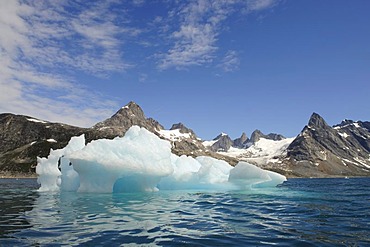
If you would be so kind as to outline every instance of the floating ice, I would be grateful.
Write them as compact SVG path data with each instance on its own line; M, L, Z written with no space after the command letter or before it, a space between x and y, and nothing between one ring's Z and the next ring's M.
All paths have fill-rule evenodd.
M270 171L264 170L254 165L244 162L240 162L230 171L229 178L229 182L231 182L238 185L242 188L250 188L251 185L259 187L268 187L275 186L286 181L286 177L280 174Z
M51 149L50 153L48 158L37 158L38 164L36 167L36 172L39 176L38 177L38 183L41 183L40 191L56 191L60 189L61 183L60 178L64 178L68 184L69 176L79 176L72 172L72 167L69 167L69 160L64 156L67 156L75 151L80 150L85 147L85 140L84 135L77 137L72 137L68 144L65 148L56 150ZM59 163L64 172L63 176L59 169L58 164ZM66 188L71 185L65 185Z
M35 170L39 176L37 181L41 184L40 191L60 191L99 192L126 192L189 189L231 189L242 190L257 186L276 186L287 179L283 176L273 172L264 170L253 165L243 162L238 163L235 167L230 166L227 162L204 156L194 158L186 156L178 156L171 153L171 144L143 128L134 125L126 133L124 137L118 137L112 140L104 139L93 141L85 146L85 140L83 135L79 137L73 137L65 148L58 150L52 150L47 158L38 158L38 164ZM60 167L58 170L58 162Z
M159 139L157 136L143 128L136 126L132 126L122 138L118 137L112 140L104 139L93 141L81 150L70 155L69 158L73 165L74 170L79 174L80 182L79 191L90 192L111 192L112 190L116 192L137 191L153 191L158 190L156 186L162 177L165 177L173 173L173 167L171 161L171 146L169 142Z

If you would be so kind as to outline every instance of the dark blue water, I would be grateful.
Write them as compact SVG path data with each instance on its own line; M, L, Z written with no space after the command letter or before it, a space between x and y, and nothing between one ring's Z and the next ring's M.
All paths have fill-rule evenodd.
M349 179L291 179L275 189L238 192L192 191L162 191L154 193L107 194L67 193L38 193L36 181L32 179L0 179L0 246L122 246L227 246L268 246L272 245L285 246L370 246L370 178Z

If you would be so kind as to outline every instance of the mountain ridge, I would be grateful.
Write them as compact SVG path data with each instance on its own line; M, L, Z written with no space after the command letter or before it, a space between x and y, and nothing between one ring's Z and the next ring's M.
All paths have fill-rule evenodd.
M131 101L109 118L96 124L90 128L83 128L61 123L54 123L27 116L8 113L0 114L0 174L19 176L23 174L35 175L34 170L37 156L43 157L47 156L51 148L56 149L64 147L72 136L85 134L87 142L98 139L105 138L111 139L117 136L123 136L131 126L136 125L143 127L154 133L161 138L170 141L172 146L172 152L178 155L187 155L195 157L205 155L224 160L234 165L239 161L244 160L257 165L263 168L275 171L291 177L319 177L342 176L370 176L370 122L347 120L330 127L319 114L313 112L307 124L295 138L286 138L279 134L271 133L266 135L257 129L252 133L250 138L243 132L241 136L233 140L226 134L222 133L211 141L204 141L197 137L194 131L181 123L174 124L168 131L155 119L146 117L140 106Z

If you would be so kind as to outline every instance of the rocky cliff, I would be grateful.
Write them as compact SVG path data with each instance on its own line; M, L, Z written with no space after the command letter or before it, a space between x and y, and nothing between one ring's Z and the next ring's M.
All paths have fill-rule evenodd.
M53 123L26 116L10 114L5 114L0 114L0 172L11 175L26 174L33 173L37 156L44 157L49 154L50 148L57 149L64 147L68 142L72 136L80 135L89 131L86 129L58 123Z
M298 176L306 176L310 177L325 176L370 176L370 122L365 122L343 121L342 123L333 127L329 126L321 116L316 113L313 113L308 123L292 143L288 146L287 151L286 163L288 168L294 174Z
M131 126L136 125L143 127L154 133L165 128L157 121L151 118L146 118L143 111L140 106L133 102L129 102L129 103L116 112L113 116L105 120L94 125L90 130L91 135L88 135L88 140L103 138L113 138L117 136L123 136L125 133Z

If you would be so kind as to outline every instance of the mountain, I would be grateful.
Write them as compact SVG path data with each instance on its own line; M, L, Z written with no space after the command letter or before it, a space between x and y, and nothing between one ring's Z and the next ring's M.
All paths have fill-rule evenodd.
M345 120L340 124L330 127L319 114L313 113L308 122L299 135L294 138L284 138L283 136L276 134L265 135L257 130L253 132L250 139L245 147L232 147L226 151L219 151L219 153L224 155L255 164L265 169L273 170L288 176L295 177L320 177L343 176L370 176L370 122Z
M36 162L36 156L45 157L50 153L50 148L55 149L64 148L72 136L84 134L87 142L102 138L106 138L111 139L117 136L123 136L128 129L133 125L138 125L147 129L155 133L164 128L155 120L150 118L146 118L141 108L135 102L130 102L119 110L111 117L97 124L90 128L82 128L59 123L53 123L27 116L6 113L0 115L0 172L6 176L14 175L18 176L24 174L25 176L34 173Z
M17 115L7 113L3 114L0 114L0 171L6 175L16 174L16 175L33 173L36 162L36 156L44 157L49 154L50 148L57 149L64 147L68 142L72 136L76 136L87 132L88 129L76 127L59 123L53 123L27 116Z
M85 135L87 142L102 138L107 138L111 139L117 136L123 136L132 125L137 125L144 127L158 136L171 142L173 154L181 155L198 156L205 155L224 160L233 165L242 160L255 164L262 168L272 170L291 177L319 177L342 176L370 176L370 122L345 120L331 128L319 114L313 113L307 124L295 138L286 138L282 135L271 133L266 135L256 129L249 139L245 133L233 141L227 134L222 133L211 141L204 141L197 137L194 131L181 123L175 123L168 131L157 121L151 118L147 118L140 106L132 101L119 110L111 117L88 128L82 128L60 123L54 123L27 116L6 113L0 114L0 176L26 176L35 175L36 156L45 157L49 154L50 148L57 149L64 147L72 136Z
M233 141L233 145L234 147L241 148L245 147L246 143L250 142L249 141L249 139L245 133L243 132L241 136L241 137L238 138Z
M344 121L340 124L333 127L329 126L319 114L313 113L308 123L294 141L287 147L287 167L291 170L298 176L319 176L323 175L342 176L370 176L370 122L364 122Z
M159 122L151 118L146 118L143 111L140 106L135 103L131 101L126 105L120 109L111 117L105 120L94 125L90 130L95 134L89 139L109 138L113 138L117 136L123 136L125 133L131 126L136 125L143 127L150 131L154 133L160 130L163 130L164 128Z
M246 161L255 165L272 170L276 170L276 168L280 168L282 161L279 160L280 157L285 157L287 152L287 148L293 140L295 138L286 138L281 135L276 134L272 134L264 135L260 130L255 130L252 134L249 140L244 132L241 137L236 139L232 141L232 145L224 146L215 150L219 154L234 158L240 161ZM219 136L212 141L208 141L202 142L207 148L211 149L217 145L218 146L222 144L220 136ZM284 174L288 173L284 170L278 169L280 173ZM228 136L225 133L224 136Z
M165 139L170 141L172 145L172 152L178 155L182 155L184 154L193 156L197 156L201 154L205 154L205 150L202 144L195 134L194 131L188 128L182 123L174 124L168 131L163 129L156 132L161 138Z
M285 137L279 134L271 133L270 133L267 135L263 134L260 130L254 130L256 131L252 132L251 137L249 141L252 145L257 142L262 138L272 140L277 141L285 139Z
M220 151L225 151L229 150L230 147L234 145L234 143L228 135L224 133L219 134L217 137L212 140L215 141L210 147L210 151L211 150L215 152Z
M216 152L226 152L232 148L232 147L242 149L247 148L253 145L257 142L262 138L276 141L285 139L285 137L279 134L271 133L267 135L263 134L260 130L255 130L252 134L250 140L247 136L243 131L242 136L234 140L231 139L227 134L223 133L220 134L215 138L211 141L206 142L202 143L210 150Z
M0 114L0 175L5 176L30 176L34 175L37 162L36 157L47 157L51 149L59 149L66 146L71 137L85 134L87 143L93 140L104 138L112 139L118 136L123 136L128 129L133 125L137 125L145 128L157 135L161 138L170 141L172 145L172 152L178 155L186 154L194 157L204 155L208 155L216 158L225 160L231 164L238 162L235 159L217 154L206 149L200 140L191 129L180 123L173 125L170 130L164 130L164 127L157 121L151 118L146 118L142 109L134 102L130 102L119 110L111 117L103 121L96 124L90 128L82 128L59 123L54 123L27 116L10 114L11 113Z

